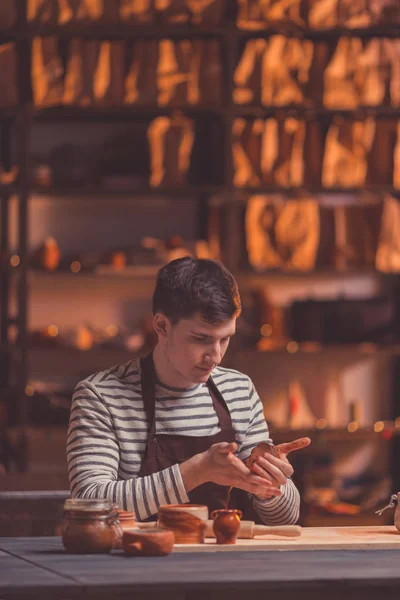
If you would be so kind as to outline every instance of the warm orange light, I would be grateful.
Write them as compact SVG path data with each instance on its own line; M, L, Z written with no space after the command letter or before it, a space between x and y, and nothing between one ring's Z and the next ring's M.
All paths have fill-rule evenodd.
M398 428L400 427L400 417L397 417L395 420L395 427Z
M47 329L48 335L52 337L56 337L58 335L59 331L57 326L55 325L49 325Z
M374 424L374 431L377 432L381 432L383 431L385 426L383 421L379 421Z
M293 341L292 341L287 344L287 349L288 353L294 354L295 353L299 350L299 345L297 342Z
M271 335L272 333L272 326L269 324L263 324L260 329L260 332L263 337L267 337Z
M111 324L106 327L106 331L107 335L111 337L115 337L118 333L118 327L115 325Z
M82 266L80 262L78 261L73 261L72 263L71 261L70 270L74 273L79 273L81 270Z
M12 267L17 267L20 263L20 257L17 255L12 255L10 259L10 263Z
M28 396L32 397L34 395L35 391L33 387L34 386L28 385L25 388L25 394Z
M323 418L316 420L316 428L319 429L323 429L327 427L328 423L327 419Z
M349 433L352 433L358 430L359 426L358 423L359 422L353 421L348 424L347 429Z

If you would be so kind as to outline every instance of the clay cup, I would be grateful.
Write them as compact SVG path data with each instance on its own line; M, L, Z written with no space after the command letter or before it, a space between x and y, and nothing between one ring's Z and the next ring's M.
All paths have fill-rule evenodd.
M173 532L165 529L156 529L132 529L124 531L122 538L122 547L126 555L133 556L166 556L172 552L175 540Z
M157 527L169 529L173 531L175 536L175 543L180 544L199 544L204 543L208 517L208 507L204 505L184 504L173 504L169 505L163 505L159 507Z

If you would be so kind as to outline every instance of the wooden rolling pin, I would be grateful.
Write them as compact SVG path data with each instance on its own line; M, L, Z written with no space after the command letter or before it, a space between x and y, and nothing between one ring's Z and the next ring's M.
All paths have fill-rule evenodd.
M290 537L300 537L302 529L299 525L289 525L273 526L259 525L252 521L241 521L237 539L251 539L256 536L265 535L276 535ZM213 520L207 520L206 538L215 537L213 530ZM156 527L156 522L151 522L147 523L137 523L137 527L144 529Z
M301 527L296 525L269 526L256 524L254 521L240 521L240 528L238 534L238 539L251 539L256 536L267 535L277 535L291 537L297 537L301 535ZM213 523L212 519L207 521L206 537L215 537L213 530Z

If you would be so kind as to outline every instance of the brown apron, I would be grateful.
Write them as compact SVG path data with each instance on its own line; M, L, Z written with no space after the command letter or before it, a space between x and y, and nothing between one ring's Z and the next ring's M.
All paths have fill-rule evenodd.
M207 384L219 422L221 430L215 435L199 437L192 436L157 434L155 412L155 386L156 378L152 353L141 359L141 382L144 407L150 427L147 443L144 456L139 473L140 477L148 476L174 465L182 463L196 454L204 452L209 449L211 445L222 442L235 442L235 435L230 414L222 395L210 376ZM229 487L210 482L206 482L188 493L190 503L207 505L210 511L221 508L226 508ZM243 511L243 519L253 520L257 522L261 522L246 492L235 488L231 492L229 504L229 508L238 508ZM155 520L158 515L154 515L147 520Z

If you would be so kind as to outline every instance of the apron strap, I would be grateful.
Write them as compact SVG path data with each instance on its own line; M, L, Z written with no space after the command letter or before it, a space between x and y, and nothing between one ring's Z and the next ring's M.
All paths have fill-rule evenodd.
M211 395L213 402L214 409L218 417L219 422L221 429L227 429L231 428L233 431L233 426L231 416L229 410L225 401L220 391L216 385L213 379L210 377L207 382L207 386Z
M148 355L140 359L141 371L141 384L144 408L150 428L149 435L149 439L156 436L155 402L155 371L152 351Z

